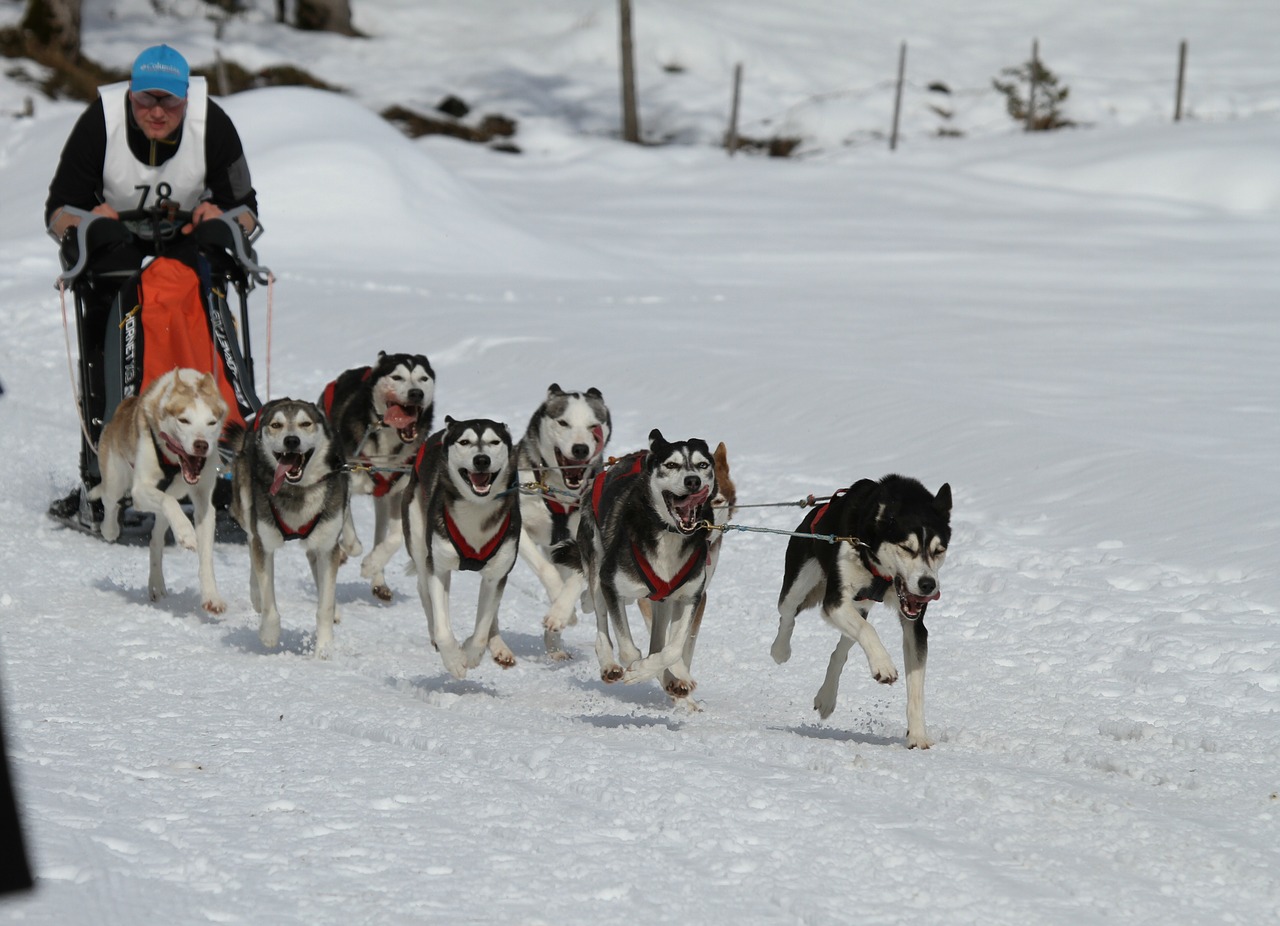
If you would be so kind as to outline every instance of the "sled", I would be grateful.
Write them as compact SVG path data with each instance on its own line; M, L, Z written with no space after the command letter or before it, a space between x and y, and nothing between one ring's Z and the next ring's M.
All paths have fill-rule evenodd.
M69 288L74 296L78 358L78 410L81 422L81 487L50 505L49 516L69 527L98 537L102 504L87 500L85 479L92 485L101 479L96 450L102 431L122 399L140 394L154 379L178 365L213 373L229 407L228 424L244 425L262 405L257 395L248 312L248 295L255 285L268 283L269 270L258 262L253 245L264 230L247 207L238 207L196 226L187 237L179 232L191 219L164 199L151 208L122 212L118 221L66 206L64 212L81 218L73 233L59 240L62 269L57 285ZM135 238L151 243L155 253L139 267L95 266L92 258ZM229 515L230 473L227 466L215 493L217 541L245 542L245 534ZM134 509L126 498L120 513L121 543L147 544L155 516ZM101 299L93 300L94 292L105 289L116 291L103 317ZM96 351L88 347L90 339L105 331L99 370ZM247 213L255 220L254 232L246 235L236 218ZM225 444L218 449L225 464L232 453ZM238 319L229 297L236 293Z

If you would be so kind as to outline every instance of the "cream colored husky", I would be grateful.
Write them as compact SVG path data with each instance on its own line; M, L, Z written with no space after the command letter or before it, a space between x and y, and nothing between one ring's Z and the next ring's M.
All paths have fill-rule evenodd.
M150 542L149 594L153 601L167 595L162 566L166 530L171 528L178 545L198 552L202 607L213 614L225 611L225 603L216 590L213 568L215 522L211 498L218 475L217 446L229 410L212 375L178 367L153 381L140 396L123 399L102 434L98 449L102 481L88 496L104 503L103 538L113 542L119 535L119 502L128 495L135 509L154 513L155 521ZM178 503L187 496L192 500L194 525Z

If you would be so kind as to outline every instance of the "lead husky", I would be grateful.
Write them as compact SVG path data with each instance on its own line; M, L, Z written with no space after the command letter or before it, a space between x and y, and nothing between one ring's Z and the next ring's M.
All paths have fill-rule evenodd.
M635 682L664 675L664 689L674 698L688 697L695 686L684 658L695 608L706 587L710 554L707 530L700 525L711 520L715 481L712 453L703 439L668 442L656 428L649 435L649 450L626 455L593 481L591 504L583 508L576 544L558 547L556 560L571 564L576 556L590 588L597 618L596 652L604 682ZM653 604L649 655L642 657L631 635L625 602L646 597ZM615 660L609 625L617 633L619 662Z
M122 400L101 436L98 451L103 481L89 492L90 499L103 501L105 515L100 532L108 542L119 537L119 502L128 495L136 509L155 513L150 545L149 595L154 601L168 594L162 572L166 529L171 528L178 545L198 552L202 607L213 614L222 613L226 606L216 587L213 565L215 519L211 501L218 474L216 450L229 410L212 375L177 367L154 380L140 395ZM191 498L195 525L180 506L179 499Z
M372 595L386 602L393 596L385 578L385 566L400 546L402 534L400 519L406 473L433 424L435 377L426 355L380 352L375 365L347 370L325 388L319 403L331 421L340 450L350 462L365 465L353 470L350 479L350 495L373 495L375 518L374 547L361 563L361 575L371 581ZM344 554L355 557L362 551L348 504L343 535Z
M545 400L534 413L518 448L518 465L521 483L534 482L543 487L540 493L521 496L522 527L519 553L540 579L552 605L544 619L544 646L552 658L566 658L560 635L564 627L576 622L575 603L585 588L581 573L566 567L558 567L549 559L551 547L576 535L583 498L602 466L602 454L611 434L611 415L600 391L593 387L584 392L567 392L554 382L549 386Z
M237 451L233 464L233 495L231 513L248 535L251 561L250 592L252 604L260 616L259 637L264 647L273 648L280 642L280 618L275 595L274 554L289 541L298 540L305 551L317 589L315 656L326 659L331 654L335 613L336 574L341 557L339 542L348 500L349 484L342 457L334 443L330 424L316 404L284 398L272 401L257 412L251 431L236 430L230 441Z
M487 419L454 420L446 415L446 427L428 438L419 452L405 490L402 522L405 543L416 570L419 594L429 626L430 637L450 674L459 679L479 664L486 647L503 668L515 665L515 657L498 633L497 616L508 575L516 560L521 527L521 515L512 440L506 425ZM481 578L474 632L459 647L450 621L449 598L452 572L477 571Z
M873 603L883 601L895 607L903 633L903 649L907 680L907 747L929 748L923 712L923 698L928 636L924 621L927 604L941 596L938 576L950 539L951 489L946 483L933 496L917 480L890 474L878 482L866 478L837 493L827 504L808 513L797 529L797 534L823 534L852 540L834 543L811 536L794 536L787 547L783 585L778 601L779 629L770 653L779 664L791 658L790 641L797 613L821 603L823 618L842 632L813 705L823 719L835 708L840 675L854 641L864 649L873 678L886 685L897 681L898 673L874 628L865 619Z

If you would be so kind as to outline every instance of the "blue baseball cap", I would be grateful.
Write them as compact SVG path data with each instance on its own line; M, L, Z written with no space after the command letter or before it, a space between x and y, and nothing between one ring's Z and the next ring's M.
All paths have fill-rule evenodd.
M163 44L147 48L137 56L132 66L130 90L135 91L159 91L183 98L187 96L190 71L188 63L181 54L169 46Z

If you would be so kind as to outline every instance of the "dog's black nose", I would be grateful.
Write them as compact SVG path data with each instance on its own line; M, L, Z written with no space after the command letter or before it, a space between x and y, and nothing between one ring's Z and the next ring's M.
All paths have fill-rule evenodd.
M684 479L684 486L690 493L698 491L701 487L701 477L694 475L687 475Z
M420 405L424 398L424 393L422 389L418 388L413 388L408 391L407 396L410 403Z
M926 596L934 594L937 589L937 582L933 577L925 576L919 579L917 584L920 594Z
M472 469L480 472L487 471L490 467L491 463L491 459L488 455L482 454L474 456L472 463Z
M301 447L301 439L296 435L289 435L285 437L283 444L287 451L295 452Z
M573 458L579 460L587 458L590 454L591 451L588 445L582 443L573 445L572 452Z

